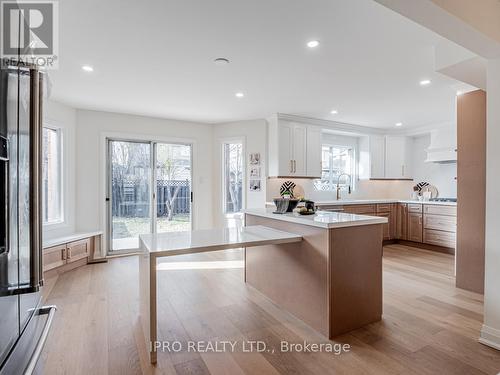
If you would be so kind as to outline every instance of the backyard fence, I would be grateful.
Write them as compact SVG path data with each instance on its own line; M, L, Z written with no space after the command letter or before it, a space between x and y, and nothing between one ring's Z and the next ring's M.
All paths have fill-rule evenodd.
M131 179L120 179L114 178L112 182L112 215L115 217L150 217L150 200L149 183L145 182L143 178ZM172 216L180 214L189 214L191 205L191 185L189 180L158 180L156 186L157 212L157 217L169 215L169 202L172 207Z

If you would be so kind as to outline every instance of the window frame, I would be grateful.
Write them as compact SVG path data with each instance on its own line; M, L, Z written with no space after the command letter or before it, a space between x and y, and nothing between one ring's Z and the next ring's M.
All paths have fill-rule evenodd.
M59 157L57 165L58 171L58 179L57 183L59 190L59 206L60 216L58 220L54 221L44 221L44 215L42 215L42 227L46 229L54 229L66 226L66 218L65 189L66 185L65 180L66 176L65 169L64 140L64 128L48 121L44 121L42 127L42 138L43 136L43 130L48 129L57 132L57 149ZM44 204L42 193L42 208ZM42 190L43 188L43 179L42 181Z
M329 167L328 189L319 189L315 183L314 187L316 191L320 191L329 192L335 191L336 187L336 182L332 178L333 163L331 149L334 148L342 148L350 150L351 158L351 170L348 174L351 176L350 180L351 190L354 191L357 171L357 147L352 144L330 143L326 142L321 144L321 153L323 153L323 148L326 147L330 148ZM345 183L339 183L341 190L347 190L349 184ZM321 178L314 181L327 181ZM344 178L341 182L346 180ZM321 172L323 173L323 167Z

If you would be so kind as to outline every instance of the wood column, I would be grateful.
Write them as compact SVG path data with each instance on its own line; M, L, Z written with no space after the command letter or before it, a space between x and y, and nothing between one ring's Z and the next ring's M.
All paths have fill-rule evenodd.
M482 89L458 96L457 103L457 136L458 154L457 177L457 239L456 262L456 287L484 294L485 256L485 221L486 199L486 94Z

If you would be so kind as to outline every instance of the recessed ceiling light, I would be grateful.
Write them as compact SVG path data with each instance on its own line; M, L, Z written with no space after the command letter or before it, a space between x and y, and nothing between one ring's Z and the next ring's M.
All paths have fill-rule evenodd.
M221 58L216 58L214 61L215 64L218 65L226 65L230 63L229 59L220 57Z
M330 113L336 115L334 114L338 114L338 111L336 110L331 110Z
M240 92L238 92L234 95L238 98L242 98L244 97L244 93Z
M463 94L463 91L459 90L456 92L457 97L458 96L459 96Z
M398 122L394 124L396 125L394 126L398 127L401 127L403 125L402 122Z
M310 48L314 48L318 46L319 46L319 41L317 40L312 40L308 42L307 45Z
M93 72L94 70L92 66L88 65L84 65L82 66L82 70L83 70L87 72Z
M427 79L423 80L421 80L420 83L421 86L426 86L430 84L431 82L431 80Z

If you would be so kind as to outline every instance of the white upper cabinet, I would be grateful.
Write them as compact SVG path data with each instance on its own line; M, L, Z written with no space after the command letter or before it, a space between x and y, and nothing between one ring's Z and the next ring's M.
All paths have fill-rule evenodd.
M293 127L293 174L297 176L307 176L306 168L307 162L307 126L300 124L294 124Z
M385 178L385 146L384 137L374 136L370 136L370 151L371 157L370 170L370 174L371 178Z
M359 179L380 179L385 178L385 140L383 136L369 135L371 136L364 136L359 139Z
M293 141L294 131L292 123L285 123L275 129L277 133L276 142L279 140L279 145L274 145L270 142L269 158L270 162L277 162L273 171L274 176L287 176L293 173ZM277 150L278 158L274 161L274 155ZM270 167L270 175L272 170Z
M408 137L402 136L385 136L385 178L394 179L404 179L411 178L410 167L411 147L411 143Z
M321 176L321 129L316 127L301 123L293 122L280 119L275 115L268 120L269 130L269 176L274 177L295 177L318 178Z
M411 139L405 136L387 136L372 135L360 137L359 166L360 179L412 179L411 168Z
M321 177L322 171L322 132L321 128L317 127L310 126L307 130L307 164L306 169L308 177L313 177L317 178Z

